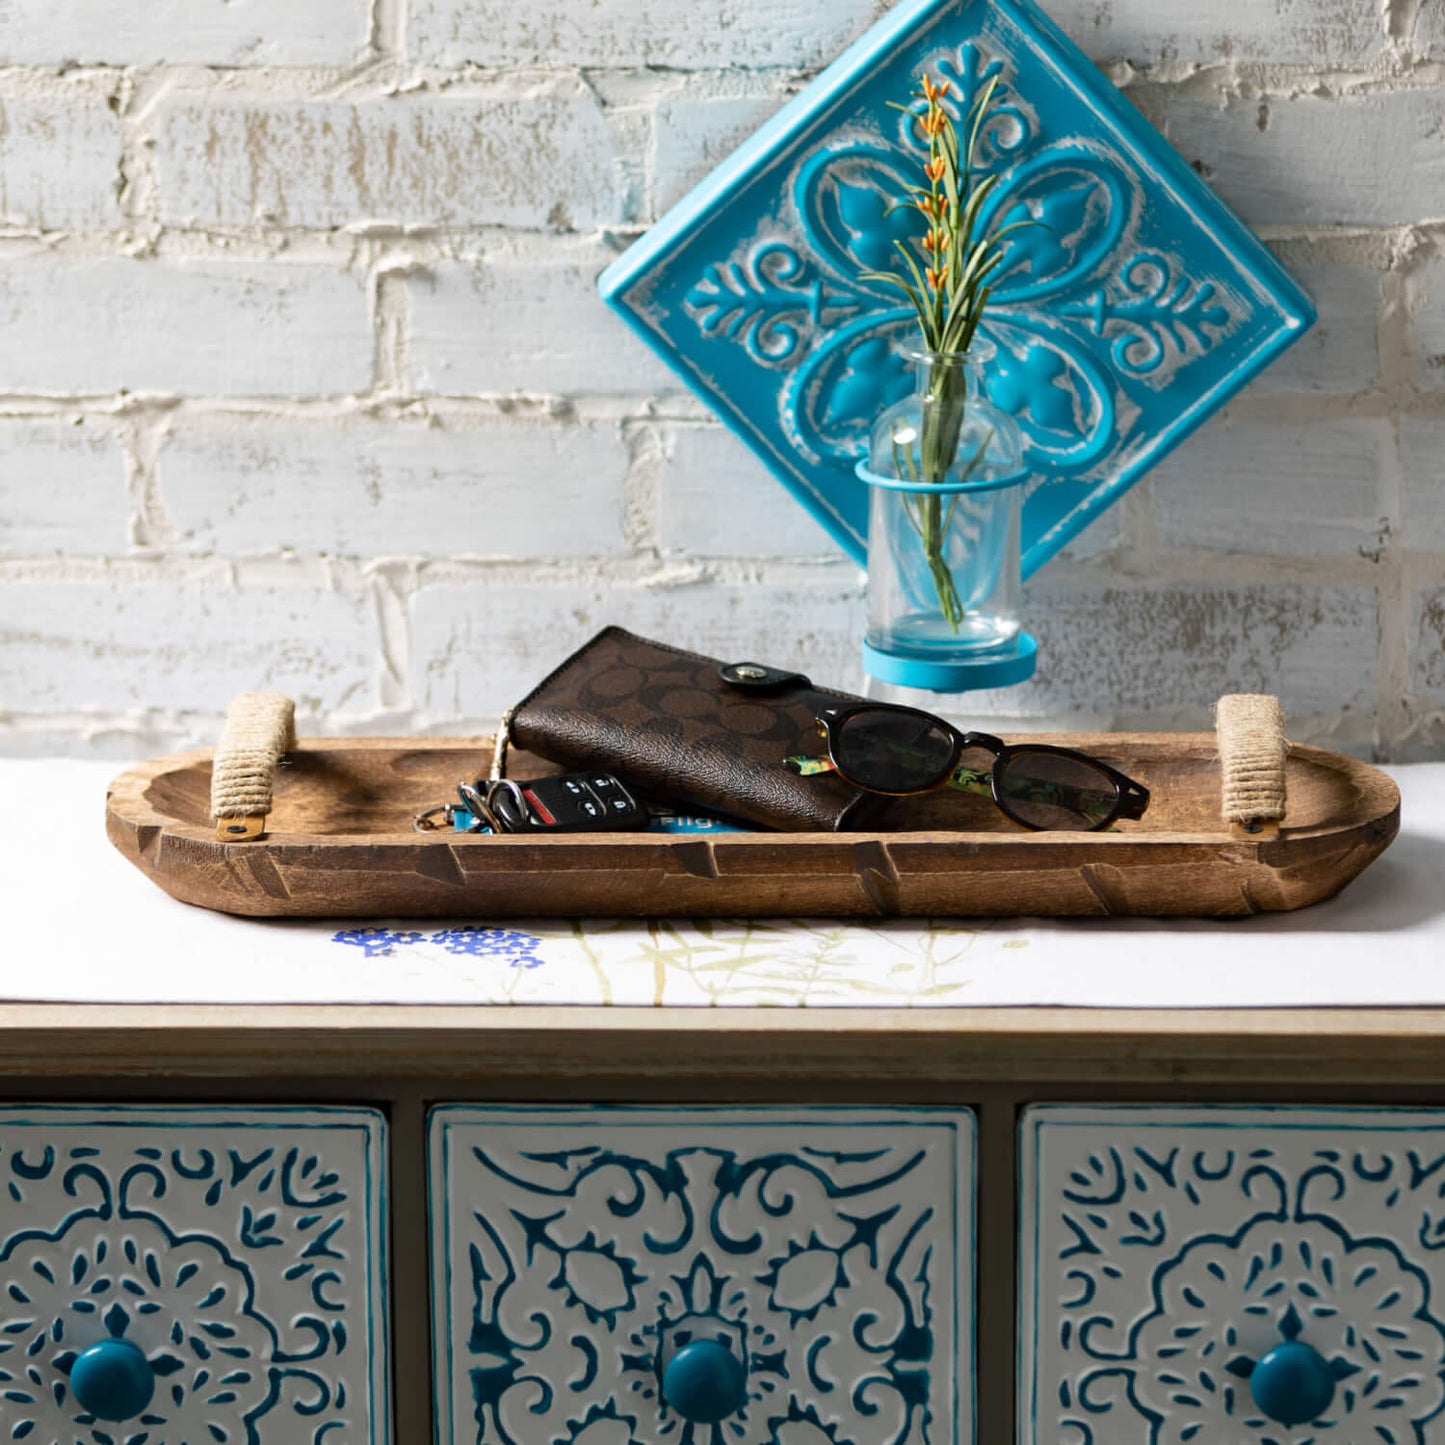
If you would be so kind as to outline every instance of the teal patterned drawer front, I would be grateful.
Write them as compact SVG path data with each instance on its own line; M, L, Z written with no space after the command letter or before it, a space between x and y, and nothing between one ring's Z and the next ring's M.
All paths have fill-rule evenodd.
M382 1445L389 1439L384 1239L384 1124L367 1110L29 1107L0 1110L0 1439L48 1445Z
M1022 1273L1020 1297L1020 1440L1026 1445L1419 1445L1445 1438L1445 1116L1439 1111L1287 1108L1041 1107L1027 1112L1022 1133Z
M438 1445L972 1445L972 1312L973 1119L967 1112L926 1109L498 1108L455 1106L434 1111L430 1138Z

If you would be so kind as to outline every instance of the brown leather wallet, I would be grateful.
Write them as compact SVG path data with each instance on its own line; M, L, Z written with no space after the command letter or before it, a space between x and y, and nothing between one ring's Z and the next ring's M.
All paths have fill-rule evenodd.
M607 627L559 666L510 713L510 737L518 747L572 769L606 768L648 795L780 830L831 831L861 826L875 799L830 774L804 778L784 768L785 756L817 745L816 719L824 709L864 701L851 694L816 687L803 675L748 662L729 664Z

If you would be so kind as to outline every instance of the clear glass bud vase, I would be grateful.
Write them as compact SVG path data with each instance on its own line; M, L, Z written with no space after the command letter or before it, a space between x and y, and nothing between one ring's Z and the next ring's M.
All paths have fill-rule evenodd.
M987 399L980 384L980 347L966 355L921 352L906 358L916 370L915 394L885 410L873 427L869 458L856 471L871 490L868 547L868 645L878 653L930 662L961 660L1010 648L1020 636L1020 537L1023 484L1021 436L1014 420Z

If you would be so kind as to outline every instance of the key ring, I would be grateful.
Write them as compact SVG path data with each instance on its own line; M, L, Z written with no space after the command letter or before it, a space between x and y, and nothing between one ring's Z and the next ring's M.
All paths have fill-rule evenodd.
M426 832L448 830L453 828L457 805L449 803L444 803L426 809L414 815L412 822L413 831ZM444 820L440 823L431 821L439 816Z
M485 796L473 784L462 782L456 787L463 809L473 818L473 824L465 831L472 832L479 832L486 828L496 834L504 831L490 805L492 786L489 785Z
M525 821L528 815L528 810L521 786L516 781L504 779L494 779L488 783L485 802L489 816L498 819L497 832L509 831L501 825L497 799L499 794L504 794L510 802L512 810L518 820Z
M414 831L425 833L447 830L456 832L456 821L459 815L466 815L471 821L463 831L467 833L478 833L489 830L495 834L503 831L484 796L469 783L461 782L457 789L460 802L437 804L414 815L412 826Z

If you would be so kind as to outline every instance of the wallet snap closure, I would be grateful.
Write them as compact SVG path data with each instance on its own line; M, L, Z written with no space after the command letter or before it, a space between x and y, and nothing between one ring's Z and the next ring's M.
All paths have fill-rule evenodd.
M731 686L753 691L769 691L788 685L811 686L809 679L800 673L766 667L755 662L743 661L723 665L717 670L721 680Z

